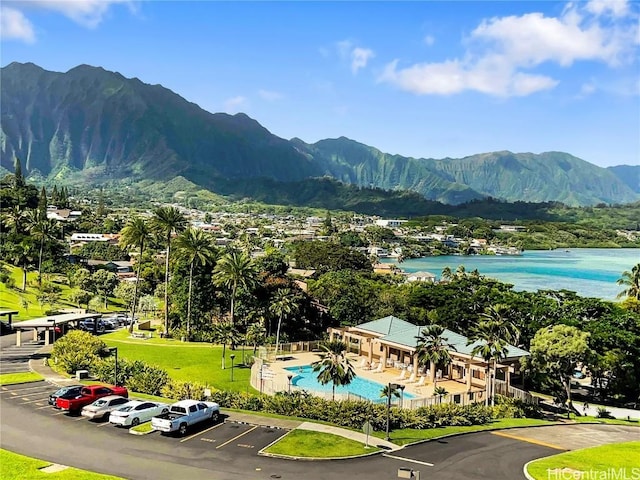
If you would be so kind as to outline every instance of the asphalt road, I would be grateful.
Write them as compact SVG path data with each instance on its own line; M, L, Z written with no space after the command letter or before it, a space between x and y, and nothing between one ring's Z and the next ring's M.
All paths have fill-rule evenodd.
M522 470L524 464L531 459L558 453L555 449L485 433L471 434L409 447L395 452L390 456L377 455L365 458L325 461L295 461L259 456L257 451L285 434L286 430L232 423L208 424L182 438L161 435L157 432L144 436L133 436L128 431L105 423L94 423L83 418L70 416L47 406L46 397L54 388L45 382L0 388L0 447L53 462L131 479L173 480L178 479L201 480L270 479L274 478L315 480L341 478L350 479L396 479L399 467L421 471L421 479L463 480L511 480L524 478Z

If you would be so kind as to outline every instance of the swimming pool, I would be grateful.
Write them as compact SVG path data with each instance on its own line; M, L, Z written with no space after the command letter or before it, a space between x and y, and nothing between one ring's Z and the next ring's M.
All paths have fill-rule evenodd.
M357 376L356 376L350 384L346 386L336 386L335 390L336 394L344 394L348 393L355 394L377 403L386 401L386 397L381 397L381 393L385 385ZM329 383L325 385L320 384L317 380L317 374L311 365L296 367L287 367L286 370L290 371L295 375L291 380L291 385L304 390L313 391L332 392L333 383ZM403 399L411 399L416 396L404 391Z

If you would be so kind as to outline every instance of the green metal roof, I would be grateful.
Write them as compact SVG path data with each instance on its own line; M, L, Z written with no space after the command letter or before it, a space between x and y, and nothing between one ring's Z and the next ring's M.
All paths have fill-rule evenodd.
M422 326L417 326L393 316L389 316L357 326L358 329L364 330L383 335L379 340L404 346L410 349L415 349L421 332L426 327ZM445 329L442 336L446 342L450 344L455 348L455 352L465 355L472 356L472 352L475 346L483 344L477 341L469 344L466 336L459 334L448 329ZM507 358L528 356L529 352L511 345L507 345Z

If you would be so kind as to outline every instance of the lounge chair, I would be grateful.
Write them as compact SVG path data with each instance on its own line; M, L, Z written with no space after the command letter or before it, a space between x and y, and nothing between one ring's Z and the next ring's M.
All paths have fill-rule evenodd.
M423 375L421 375L419 380L416 384L415 387L421 387L425 386L426 377Z
M377 367L372 373L382 373L384 370L383 364L381 363L379 363Z
M368 368L368 370L373 370L377 368L379 364L377 363L379 362L373 362Z
M414 383L416 380L416 376L415 372L414 373L413 372L407 381L403 383Z
M362 358L360 362L357 366L359 368L366 368L368 364L368 362L366 358Z
M406 378L407 370L405 369L404 368L401 372L400 376L394 379L400 381L407 379Z

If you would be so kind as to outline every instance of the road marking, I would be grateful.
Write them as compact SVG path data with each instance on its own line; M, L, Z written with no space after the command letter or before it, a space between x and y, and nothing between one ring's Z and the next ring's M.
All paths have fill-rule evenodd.
M216 447L216 449L222 448L223 447L228 444L258 428L257 424L256 426L254 426L248 430L242 433L222 444Z
M68 413L67 411L61 411L59 412L53 413L51 414L52 416L61 415Z
M236 446L240 447L245 448L255 448L254 445L244 444L239 444Z
M97 425L97 428L105 427L106 426L111 425L110 422L107 421L101 424Z
M47 405L42 407L37 408L37 410L48 408L54 409L55 408L51 405Z
M206 438L202 438L199 440L211 443L213 443L217 440L213 439Z
M220 423L202 431L180 440L180 443L184 442L212 430L221 426L225 424L224 423Z
M433 467L434 465L433 463L425 462L408 458L393 455L384 453L383 452L383 456L394 459L409 462L427 466L429 466Z
M25 400L19 404L22 405L24 405L36 403L36 404L40 404L37 402L41 402L44 400L40 399L30 400L27 398L23 397L22 400Z
M542 441L530 438L520 436L505 432L497 431L495 432L490 432L491 434L525 442L526 442L559 450L566 451L569 449L557 445Z
M50 391L50 389L45 389L41 384L40 386L30 387L26 387L13 389L16 391L20 391L18 392L33 390ZM3 390L7 391L10 390L5 387L2 387Z

